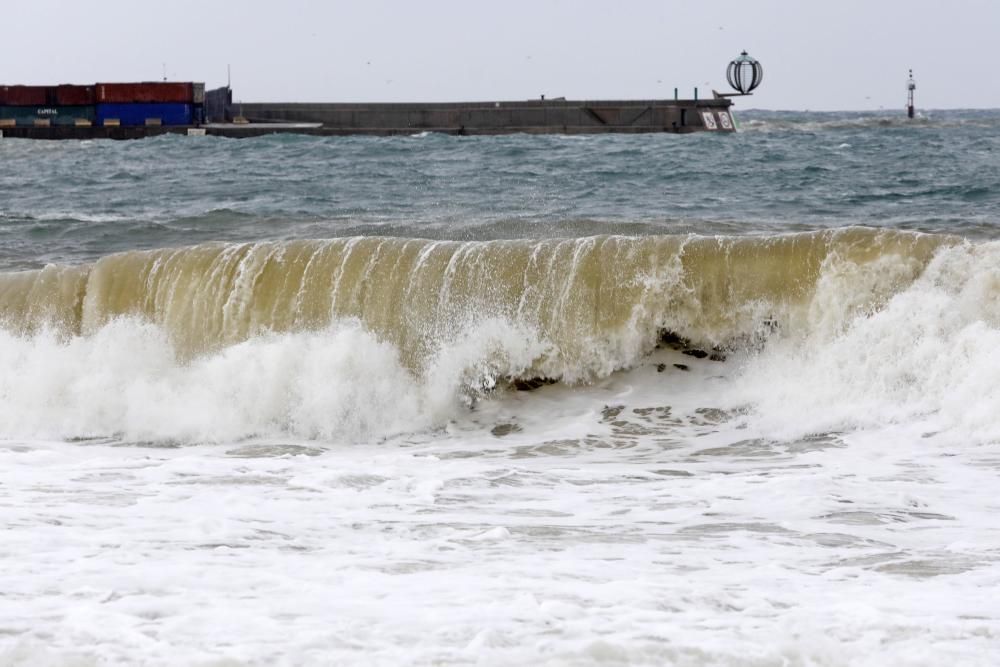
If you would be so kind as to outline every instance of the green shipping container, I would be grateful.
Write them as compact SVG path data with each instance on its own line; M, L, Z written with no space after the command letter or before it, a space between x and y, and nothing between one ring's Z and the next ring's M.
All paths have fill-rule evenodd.
M36 120L49 120L51 125L77 125L77 120L94 122L95 116L95 106L0 106L0 120L14 120L18 126L34 126Z

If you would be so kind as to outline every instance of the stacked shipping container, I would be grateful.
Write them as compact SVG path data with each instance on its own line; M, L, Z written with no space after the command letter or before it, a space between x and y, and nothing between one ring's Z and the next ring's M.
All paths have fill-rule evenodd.
M187 82L145 82L141 83L100 83L89 86L70 85L46 86L0 86L0 127L19 125L37 126L60 125L89 125L94 124L107 126L162 125L199 125L204 120L204 84Z
M80 99L75 86L0 86L0 127L15 125L38 125L83 124L92 123L94 119L94 109L92 95ZM63 101L60 101L60 91L65 92Z

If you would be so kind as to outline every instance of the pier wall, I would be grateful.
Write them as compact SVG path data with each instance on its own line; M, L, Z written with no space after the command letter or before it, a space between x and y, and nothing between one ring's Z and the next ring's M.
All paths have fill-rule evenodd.
M89 126L56 125L36 126L4 125L0 132L10 138L57 139L134 139L163 134L202 134L230 137L248 137L279 133L290 133L323 136L352 135L404 135L428 131L462 135L521 133L556 133L575 134L677 132L731 132L735 128L728 99L664 101L574 101L552 100L519 102L415 104L288 104L256 103L228 105L228 89L208 92L206 104L211 119L246 119L249 123L216 122L205 125Z
M356 104L346 103L313 104L307 103L243 103L229 107L229 117L242 117L253 123L321 123L326 129L348 133L396 133L408 131L435 131L462 134L478 134L524 132L552 133L653 132L729 131L734 128L729 113L730 101L726 99L667 101L662 100L596 101L534 100L521 102Z

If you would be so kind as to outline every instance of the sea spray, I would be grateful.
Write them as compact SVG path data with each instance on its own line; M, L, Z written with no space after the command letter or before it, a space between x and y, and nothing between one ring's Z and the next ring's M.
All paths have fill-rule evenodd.
M283 435L341 440L375 440L390 434L427 428L440 422L454 396L431 394L401 365L395 348L379 341L352 322L315 332L264 335L191 360L178 360L163 328L132 318L118 318L88 336L67 339L47 329L27 338L0 331L0 362L5 371L0 377L0 419L4 438L109 437L140 441L214 442Z

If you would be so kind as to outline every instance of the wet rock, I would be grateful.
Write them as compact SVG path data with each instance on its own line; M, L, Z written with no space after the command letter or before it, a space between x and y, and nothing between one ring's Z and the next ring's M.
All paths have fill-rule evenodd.
M670 469L660 469L651 471L655 474L666 476L677 477L691 477L694 475L687 471L682 470Z
M703 350L697 349L685 349L681 351L683 354L694 357L698 359L708 358L709 354Z
M611 420L617 417L624 409L625 405L619 405L617 406L605 406L602 411L602 415L605 421Z
M511 386L518 391L531 391L546 385L550 385L556 383L558 380L552 378L542 377L537 378L529 378L525 379L519 378L511 380Z
M664 372L666 368L666 364L664 363L658 363L656 369L657 367L657 372L661 372L660 373Z
M690 340L687 339L672 331L666 330L665 329L660 331L658 343L657 347L666 347L678 350L686 348L690 345Z
M522 429L519 425L511 423L505 423L496 425L491 431L492 434L497 437L503 437L510 434L522 431Z
M708 357L711 361L722 362L726 361L726 354L716 351L709 355Z
M684 364L675 363L673 366L678 369L684 371L688 371L690 370L688 366Z

